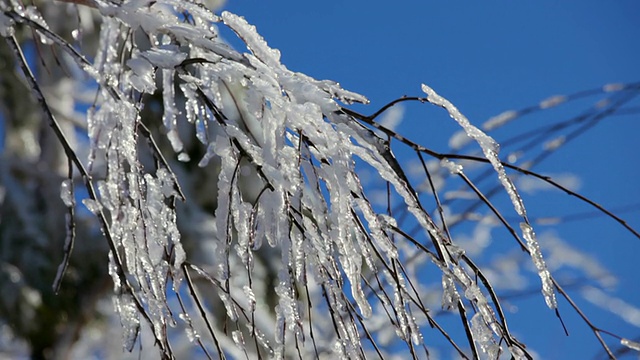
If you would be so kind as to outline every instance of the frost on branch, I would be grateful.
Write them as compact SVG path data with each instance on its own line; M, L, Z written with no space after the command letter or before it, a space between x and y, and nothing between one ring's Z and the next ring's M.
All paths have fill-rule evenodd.
M422 89L427 95L427 100L435 105L439 106L448 111L451 117L459 123L469 138L474 139L480 146L485 156L493 166L498 175L500 181L507 192L518 215L526 217L524 205L513 183L507 175L505 170L498 157L499 145L495 140L470 123L468 119L452 104L447 100L439 95L431 88L423 84Z
M461 254L423 205L384 140L345 111L339 103L369 102L364 96L342 89L338 84L290 71L280 62L280 51L271 48L243 18L225 11L219 17L196 5L171 1L134 1L121 4L95 2L103 17L98 50L93 64L83 66L99 85L96 105L89 110L89 170L100 177L99 199L83 201L96 215L108 218L104 230L113 243L110 268L116 291L114 302L124 328L126 350L131 350L140 331L147 325L165 357L173 357L168 328L178 325L167 295L173 291L179 297L184 278L192 300L180 303L186 337L208 351L201 334L209 332L217 352L265 353L288 358L294 349L310 356L331 351L341 357L366 358L371 351L382 357L381 349L365 347L364 342L379 342L390 329L414 353L425 346L422 327L432 321L416 287L418 278L403 265L417 248L397 245L398 220L370 202L357 170L361 166L370 167L386 182L434 246L427 257L444 272L445 308L457 311L462 301L456 289L458 285L477 311L468 327L483 351L496 355L495 343L505 337L510 348L517 342L507 333L484 294L466 267L459 264ZM197 225L187 222L179 232L180 216L176 209L185 207L184 217L199 213L192 203L214 203L205 252L186 258L183 241ZM184 198L177 181L186 170L175 159L215 171L214 190L190 189L184 206L174 202ZM194 311L202 308L201 293L216 296L228 322L235 324L231 332L199 327ZM460 116L455 116L468 133L482 144L520 214L525 212L497 158L497 145ZM246 45L249 53L236 52L220 40L215 25L229 27ZM162 110L159 124L142 116L150 96L161 96ZM158 130L147 131L147 123L162 125L169 147L157 147ZM272 293L271 308L259 303L255 295ZM453 174L462 173L462 167L447 161ZM272 276L272 283L262 283L264 275ZM209 323L208 315L200 311L201 320ZM454 109L444 99L436 103ZM199 258L203 263L182 266ZM178 15L187 11L189 22ZM327 349L317 344L334 344ZM375 331L375 337L363 335Z
M525 221L520 224L522 234L526 241L529 253L534 263L542 282L542 289L547 305L550 309L556 309L557 307L553 284L545 263L533 229L528 221L524 204L513 182L507 175L503 165L498 156L499 148L499 144L492 138L470 123L468 119L450 102L439 95L431 88L423 84L422 89L427 95L427 101L428 101L447 110L450 116L459 123L469 138L474 139L480 146L484 155L489 161L498 175L499 180L509 196L515 210ZM452 171L461 171L451 165L447 165Z
M528 247L535 266L542 281L542 290L547 306L551 309L557 309L557 303L554 291L554 286L550 276L549 270L548 270L542 255L540 247L538 243L534 232L531 226L525 223L520 223L520 227Z
M505 351L517 358L531 358L523 345L509 332L506 317L485 270L474 263L460 238L449 226L479 214L454 214L438 198L445 178L468 179L466 172L475 167L461 158L442 156L409 141L374 120L343 107L353 103L368 103L367 97L342 89L337 82L316 79L287 69L279 56L244 18L225 11L219 17L198 2L133 0L120 3L99 0L89 3L101 17L97 51L91 62L51 33L35 8L0 14L0 34L11 37L15 23L33 22L47 44L53 42L94 81L86 87L96 94L87 106L88 169L62 182L56 193L70 210L80 202L98 219L109 247L109 270L114 286L113 305L121 319L124 349L131 351L150 338L163 358L188 358L197 355L242 358L309 358L333 356L352 359L386 357L399 348L417 358L429 356L434 336L455 350L460 357L498 357ZM519 216L524 220L520 230L542 283L544 296L551 309L556 307L553 279L547 268L523 204L498 155L498 143L469 122L452 104L425 85L426 101L446 109L464 131L452 140L452 147L462 147L466 138L476 140ZM435 157L419 170L429 184L414 189L415 174L399 163L391 149L391 138L409 145L417 154ZM433 313L454 312L466 337L451 336ZM234 50L219 38L218 26L227 27L245 43L247 52ZM518 112L507 112L485 123L486 130L506 125L517 117ZM471 184L470 190L446 191L444 197L482 198ZM372 181L362 175L368 170L385 189L382 202L370 188ZM567 99L557 96L540 104L540 108L558 106ZM88 194L76 189L84 181ZM435 288L426 284L434 278Z

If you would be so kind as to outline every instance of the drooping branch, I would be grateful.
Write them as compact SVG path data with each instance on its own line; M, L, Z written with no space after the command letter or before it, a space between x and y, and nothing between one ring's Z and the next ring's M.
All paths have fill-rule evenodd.
M385 338L390 332L414 359L430 352L420 327L431 326L464 358L480 358L483 353L500 354L505 343L514 356L532 357L510 331L499 294L477 261L463 252L450 230L453 225L424 157L429 156L442 161L459 160L487 163L538 178L608 215L638 237L639 233L611 211L529 168L471 155L435 152L379 124L376 119L394 105L405 101L429 102L430 98L406 97L396 99L366 117L337 103L368 102L329 81L319 81L284 68L278 56L244 19L226 12L220 18L196 3L171 1L147 2L145 7L86 0L65 0L65 2L98 8L108 25L100 41L102 56L95 67L70 44L42 24L8 9L4 15L35 30L58 46L100 84L95 108L113 106L103 123L88 126L114 138L101 143L94 132L90 135L93 154L106 150L108 185L115 185L116 195L95 192L93 180L65 139L22 55L21 63L31 87L70 161L79 170L92 202L118 201L110 224L101 208L96 213L114 258L116 276L150 326L165 358L174 356L165 320L174 316L163 286L172 281L186 332L197 330L188 315L197 314L209 339L193 338L207 358L223 357L234 343L239 356L323 356L330 351L347 358L385 357ZM159 131L140 118L147 97L161 96L164 112L191 123L200 147L206 147L206 160L214 159L222 164L206 181L217 181L218 193L211 227L213 267L208 268L185 261L179 250L179 234L153 231L176 218L176 197L185 201L186 214L195 209L194 198L209 196L191 183L186 166L172 159L154 136ZM443 308L457 312L468 349L457 344L455 335L434 319L416 260L427 258L443 275ZM408 145L417 154L437 208L435 213L429 212L406 167L392 154L392 140ZM478 200L474 206L487 207L528 255L532 252L491 199L499 189L484 191L460 169L453 171ZM361 163L371 168L385 185L386 210L379 211L358 173ZM277 273L265 287L273 287L275 309L256 306L254 292L265 286L256 265ZM220 44L213 23L230 28L246 44L250 53L242 54ZM227 313L217 328L210 300L199 293L205 287L195 281L195 273L216 291ZM156 177L146 172L139 154L131 150L144 140L155 162ZM517 111L521 115L597 93L592 90ZM576 137L602 118L615 114L627 100L623 99L570 135ZM254 175L255 197L241 189L243 171ZM424 238L396 223L406 220L416 222ZM610 357L612 353L600 335L604 332L584 317ZM165 121L172 145L178 136L178 126ZM275 346L267 343L260 327L274 331ZM111 227L131 218L130 226L115 235ZM72 242L66 246L61 273L71 257ZM565 126L542 130L539 138L546 138ZM154 11L163 5L169 8L161 22ZM551 277L557 290L574 305L555 279ZM162 257L148 255L160 243ZM124 241L139 229L134 245ZM142 33L151 40L149 44L136 38ZM152 217L160 213L165 217L156 223ZM14 53L21 51L13 38ZM535 158L541 162L550 151ZM178 288L183 276L187 284ZM149 279L163 279L163 285Z
M489 160L483 157L464 154L452 153L439 153L414 142L407 138L389 129L375 121L384 111L399 102L406 101L416 101L424 103L427 99L418 97L403 97L392 101L370 116L365 116L347 108L342 108L343 112L367 124L372 126L378 130L410 147L418 153L423 153L440 160L449 159L466 160L483 163L489 163ZM502 166L516 171L525 175L534 177L553 186L571 196L575 197L588 204L620 224L636 237L640 240L640 232L629 225L628 222L621 218L611 211L587 197L562 185L549 176L544 175L526 168L502 161ZM615 112L622 104L627 102L630 98L623 101L616 103L617 106L606 112L598 115L598 119L609 116ZM580 92L575 96L569 98L580 98L580 97L593 94L596 90ZM518 112L524 114L529 113L540 107L536 107L526 108ZM632 89L640 85L630 84L627 88Z
M72 161L82 177L90 199L93 201L99 201L90 175L70 145L60 125L54 116L49 107L37 81L33 75L25 58L21 48L14 35L5 38L7 43L13 51L20 67L32 91L52 129L64 150L67 157ZM102 210L98 207L96 215L101 223L102 230L108 243L113 258L115 262L118 276L126 292L130 294L136 307L142 316L150 323L153 323L148 316L144 307L136 295L126 276L125 270L116 245L111 235L109 224ZM172 357L169 349L164 342L159 340L162 338L159 334L153 333L162 349L162 354L168 358Z

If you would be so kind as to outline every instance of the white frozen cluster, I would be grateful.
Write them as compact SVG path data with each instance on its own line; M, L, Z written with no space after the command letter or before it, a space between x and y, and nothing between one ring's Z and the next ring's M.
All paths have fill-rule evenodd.
M180 285L185 257L172 200L180 197L176 180L167 163L143 164L140 145L146 135L141 129L140 96L162 95L162 125L178 161L193 161L202 167L217 167L216 192L195 194L200 197L215 197L212 244L207 255L212 265L206 269L194 266L189 267L212 284L228 320L237 324L252 315L247 331L231 330L221 344L249 354L253 343L275 356L288 356L292 342L299 343L307 356L315 353L308 339L311 329L303 322L307 316L330 313L330 319L314 318L336 331L313 335L333 345L335 356L356 359L366 357L361 330L364 322L375 327L388 322L383 312L374 312L367 287L372 274L391 291L379 300L386 309L393 308L393 330L400 339L415 347L424 343L420 327L427 320L416 315L415 287L405 270L389 271L390 264L398 264L406 254L391 235L398 221L391 216L379 214L368 198L355 168L362 162L374 170L400 198L408 212L433 242L439 256L427 255L443 272L443 307L454 310L460 300L457 285L478 312L472 320L472 329L483 350L492 356L502 351L494 339L504 336L488 300L473 278L458 262L463 252L447 239L406 180L386 142L344 113L339 103L368 103L364 96L342 89L338 83L316 79L290 70L280 63L280 51L271 48L246 19L225 11L219 17L197 3L173 0L133 0L118 4L98 0L95 5L104 17L98 54L86 70L100 85L96 106L89 109L88 128L90 142L89 169L106 175L99 183L99 199L82 201L95 215L107 217L116 252L111 254L110 270L116 287L115 304L125 330L125 347L131 349L140 328L142 310L160 347L168 350L167 325L175 324L167 299L167 275L173 276L174 288ZM524 206L498 159L498 144L474 126L448 102L423 85L430 101L447 109L468 136L480 144L520 215L525 216ZM275 313L266 312L256 299L256 290L250 279L262 276L256 268L254 251L268 245L274 260ZM249 53L240 53L220 41L216 26L228 26L246 45ZM189 340L198 342L202 333L188 313L180 312ZM136 46L121 28L144 33L149 40L145 48ZM187 152L189 145L205 148L203 157L191 160ZM441 165L454 174L462 173L462 166L445 159ZM323 303L306 307L304 289ZM65 182L60 194L67 204L73 203ZM199 145L184 136L194 132Z
M176 223L175 209L167 205L178 195L174 188L174 180L167 169L161 166L156 169L145 169L141 163L138 145L140 134L138 130L140 117L134 98L127 95L133 92L152 93L156 90L156 69L170 67L184 57L175 51L154 49L143 52L133 51L131 58L122 67L118 48L123 40L120 34L121 21L126 21L130 10L126 5L112 13L115 17L105 19L100 34L100 47L93 67L96 71L90 72L102 86L98 95L98 106L89 112L88 126L91 148L89 163L91 169L97 163L105 163L105 179L99 182L100 197L98 201L86 199L82 202L94 213L100 216L104 211L109 220L109 233L119 253L112 256L112 276L116 285L115 303L125 330L125 348L131 349L137 335L139 323L137 319L140 306L144 306L159 345L167 342L163 334L167 324L174 323L167 305L166 277L169 272L174 274L177 282L180 278L180 267L185 257ZM167 20L149 15L148 22ZM144 22L144 16L130 16Z
M545 262L533 229L526 220L527 216L524 204L512 181L508 176L498 156L499 146L495 140L470 123L468 119L452 104L429 87L423 84L422 89L427 96L427 101L445 109L454 120L461 126L468 137L476 141L480 146L484 155L489 161L498 175L499 180L509 196L515 210L525 221L520 224L522 235L526 242L528 251L532 259L542 283L542 290L547 306L552 309L556 309L557 305L552 278ZM482 350L492 358L498 358L500 350L492 336L489 341L490 329L498 337L502 337L501 329L497 324L493 310L479 287L469 279L464 269L454 264L453 273L457 281L465 290L465 297L477 305L478 312L472 320L472 331ZM512 112L506 112L487 122L484 127L493 128L501 125L514 118L516 114ZM539 106L552 107L564 101L565 97L554 97ZM442 165L446 167L453 173L462 172L461 168L446 162ZM445 303L450 303L451 291L445 287ZM518 352L515 346L512 351Z
M122 253L114 257L112 276L120 287L116 302L125 330L128 348L140 322L131 314L133 303L121 274L125 269L131 276L132 288L149 314L158 343L164 343L163 327L171 321L167 306L165 277L168 272L178 275L184 257L173 208L167 205L176 194L168 170L161 166L156 171L143 168L137 148L139 111L129 93L154 93L161 84L164 109L163 124L174 151L187 161L180 132L182 118L193 126L198 140L208 148L203 158L195 160L205 167L213 157L219 159L216 219L217 239L211 255L215 266L209 275L213 282L221 284L231 280L232 270L229 258L234 250L249 271L253 268L252 250L262 242L257 236L264 237L269 245L280 249L279 285L275 288L279 299L276 309L276 352L284 353L290 335L303 341L302 311L293 279L304 284L310 274L331 293L332 305L337 309L347 309L348 305L340 287L342 269L350 283L351 293L365 318L373 313L362 288L363 265L375 266L373 245L392 259L398 256L377 215L363 197L363 190L355 173L354 153L393 176L388 164L373 148L363 147L352 140L352 128L332 124L325 119L336 117L340 108L335 99L345 102L368 102L363 96L344 90L336 82L315 80L303 74L292 72L280 63L279 51L271 48L243 18L225 11L220 18L199 7L176 1L130 1L120 5L98 2L98 9L106 16L100 38L101 47L90 72L101 85L98 107L90 110L89 129L91 144L90 164L94 167L102 155L106 166L106 179L100 183L100 200L94 204L84 201L97 215L105 208L111 219L110 233ZM131 46L121 34L119 26L143 30L152 40L150 50L133 49L126 62L121 62L118 48ZM219 41L213 23L221 20L246 43L251 53L240 54ZM360 337L354 325L343 319L340 351L359 357ZM268 186L258 199L250 200L240 189L239 174L248 165L256 172L255 186ZM220 290L218 294L232 322L239 318L238 308L229 293ZM418 341L417 328L409 313L402 314L408 335ZM232 332L232 340L240 349L246 345L242 332ZM193 18L193 24L183 22L177 15L179 10L187 10ZM245 286L245 293L254 299L247 305L254 310L256 306L252 289ZM364 219L366 227L357 228L355 220ZM320 187L328 189L328 198L321 192ZM301 157L300 148L305 148L307 156ZM292 219L301 227L292 229ZM196 58L188 66L182 63ZM324 217L329 222L315 222Z

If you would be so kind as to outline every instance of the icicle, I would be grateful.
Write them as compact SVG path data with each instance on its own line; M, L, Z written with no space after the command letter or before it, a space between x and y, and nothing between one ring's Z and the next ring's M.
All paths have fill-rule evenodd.
M140 324L138 311L131 296L127 294L120 295L116 295L114 299L116 310L120 316L121 322L124 330L123 335L124 341L123 345L124 349L130 352L132 351L140 331Z
M291 283L287 281L281 281L275 288L275 291L279 298L278 304L276 307L276 313L279 314L286 325L286 330L292 331L296 337L303 335L302 322L300 314L300 307L298 302L294 297L294 290L291 286ZM286 268L284 268L285 272Z
M185 330L187 337L190 342L195 342L195 341L199 340L200 336L197 332L193 327L186 327Z
M251 216L252 209L252 205L242 201L241 197L239 192L234 192L234 198L232 199L233 219L237 233L237 242L236 251L243 264L250 268L252 265L252 261L253 255L249 248L251 232L249 220Z
M176 129L177 115L180 113L175 104L175 89L174 78L175 74L174 70L162 69L163 85L163 106L164 110L163 117L163 123L168 132L167 136L173 149L177 154L183 150L183 144Z
M411 341L412 341L414 345L419 346L423 344L424 343L424 339L419 327L416 321L415 317L408 313L408 323L411 334Z
M405 341L410 341L410 330L407 319L408 315L406 311L406 306L404 302L403 295L399 290L395 289L393 296L393 308L395 309L398 322L396 331L399 338Z
M188 83L186 84L180 84L180 88L184 95L186 99L184 107L186 118L188 122L194 124L199 114L198 111L199 111L197 98L196 91L195 92L196 86L193 84Z
M102 205L108 210L112 211L118 207L119 200L118 188L116 184L110 180L109 182L101 180L97 182L97 183Z
M551 309L557 309L557 304L554 290L554 286L550 274L548 270L534 232L532 227L528 224L524 223L520 223L520 227L522 231L523 236L526 240L528 249L535 266L542 281L542 290L547 306Z
M244 285L246 286L243 286L243 291L249 305L248 308L249 311L255 311L256 302L256 298L254 293L252 289L248 285Z
M183 162L189 162L191 160L189 155L187 153L183 152L182 152L178 154L178 161Z
M427 95L428 101L447 110L452 118L458 122L460 126L464 129L468 136L476 140L481 147L485 156L491 163L497 173L500 181L507 192L516 211L521 217L526 217L526 211L523 203L513 183L508 177L498 157L499 147L495 140L487 135L479 129L471 124L467 118L452 104L447 100L439 95L427 85L423 84L422 89Z
M442 299L442 308L445 310L453 310L457 309L457 304L460 299L459 295L454 282L451 276L445 272L442 277L443 298Z
M487 359L499 359L502 352L501 347L496 343L492 333L485 323L482 316L477 312L471 319L471 331L473 335L474 340L480 347L483 353L488 354Z

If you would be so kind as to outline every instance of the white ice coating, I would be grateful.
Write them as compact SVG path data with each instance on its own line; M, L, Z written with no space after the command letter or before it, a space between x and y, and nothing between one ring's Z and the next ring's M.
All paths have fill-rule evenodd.
M620 344L626 347L636 351L640 352L640 343L626 338L623 338L620 340Z
M542 282L542 290L547 306L551 309L557 309L557 303L555 295L553 282L549 271L544 260L538 241L532 227L528 224L523 222L520 226L523 236L526 241L528 250Z
M153 65L163 69L170 69L172 70L186 59L188 55L187 53L183 52L176 46L167 46L163 48L153 48L140 53L140 56L145 58L147 60Z
M181 313L180 312L179 317L185 324L185 332L189 341L192 342L197 341L200 337L197 331L194 329L192 321L190 317L187 313Z
M495 315L494 311L486 297L479 286L465 270L461 265L454 264L450 276L460 284L464 290L464 294L465 298L475 304L477 311L476 315L480 315L484 324L500 339L503 335L501 328L497 325L498 321Z
M509 110L503 112L496 116L492 117L483 124L482 126L485 131L490 131L500 127L506 124L514 119L518 116L518 112L513 110Z
M463 166L445 158L441 160L441 165L445 168L449 170L450 174L455 175L457 175L463 172Z
M567 101L567 97L563 95L557 95L546 99L540 102L539 107L542 109L546 109L557 106Z
M106 18L103 24L100 35L101 46L96 56L92 74L101 85L96 108L90 110L88 129L91 147L90 164L95 156L104 156L106 178L99 182L100 203L86 199L82 202L94 213L99 213L103 204L110 224L109 233L115 244L122 252L119 256L123 263L123 269L118 269L113 259L110 266L112 277L120 294L115 301L126 336L125 346L129 346L134 339L140 322L132 316L138 313L138 308L134 308L133 295L144 304L154 334L161 344L166 323L172 323L166 299L166 275L171 273L178 284L181 277L180 267L186 258L185 252L182 248L176 222L175 210L167 205L176 194L172 177L165 168L145 170L140 166L137 144L139 135L136 128L139 114L133 99L126 95L134 90L141 92L154 92L156 84L156 67L170 67L184 57L169 50L152 49L142 53L135 51L123 69L118 48L120 41L119 30L122 24L114 19ZM154 10L144 7L134 10L128 7L132 2L113 9L113 14L121 20L134 19L142 21L147 28L152 22L170 19L170 15L165 19L143 12ZM174 108L172 100L165 103L165 123L170 131L175 128L175 118L179 112ZM173 69L163 70L164 94L173 97ZM120 271L128 272L134 293L124 284L120 283ZM172 254L172 261L170 265L166 254Z
M271 49L264 40L257 32L255 26L251 25L242 17L226 11L222 12L222 18L225 24L237 33L247 45L250 51L261 61L270 68L276 69L281 67L280 60L280 52L276 49Z
M519 360L523 360L528 359L528 358L521 348L517 346L511 346L510 345L509 350L514 359Z
M491 163L498 175L499 180L507 192L516 211L522 217L526 217L526 211L522 200L518 194L514 184L508 176L498 156L499 146L495 140L470 123L468 119L451 103L425 84L422 84L422 90L427 96L428 101L447 110L450 115L465 131L468 136L476 141L480 146L485 156Z
M455 308L460 297L455 286L478 308L477 332L483 340L487 330L500 337L494 314L482 291L461 266L454 268L444 235L399 172L393 156L380 139L340 111L339 101L368 103L364 96L342 89L337 82L316 79L289 70L280 63L280 51L271 48L245 19L225 11L220 18L195 3L169 0L133 0L120 5L99 1L98 9L106 16L94 65L87 68L100 84L99 104L90 112L89 129L92 159L103 156L105 179L100 184L100 200L108 217L111 234L125 266L118 270L113 259L109 265L118 293L127 294L126 284L122 284L117 271L125 271L151 320L151 327L161 344L166 324L171 324L167 301L166 275L178 276L186 256L181 246L174 209L168 205L177 193L169 169L141 165L138 142L142 136L136 127L140 119L137 98L129 95L155 91L155 86L162 86L163 124L172 147L181 161L188 161L186 151L194 145L206 149L203 158L191 160L203 167L218 167L216 209L211 219L210 269L195 268L198 274L218 286L215 292L222 303L229 321L236 322L250 313L258 318L251 326L261 344L276 356L290 354L285 345L308 340L304 287L326 293L326 305L338 314L332 319L314 319L335 325L335 356L362 358L361 327L357 320L378 322L362 280L384 263L400 260L405 254L388 234L398 221L389 215L381 216L369 202L355 167L364 161L399 195L408 211L442 251L443 258L427 257L448 273L443 279L443 307ZM381 279L395 288L383 301L394 307L399 337L416 345L421 344L420 319L415 318L408 278L381 270ZM219 285L237 281L239 265L243 275L262 276L253 270L255 250L269 245L272 256L277 308L273 314L262 311L257 287L237 283L240 295ZM521 215L525 212L497 157L497 143L473 126L450 104L427 90L430 100L446 108L468 135L480 143ZM139 326L133 297L119 296L116 301L129 346ZM121 27L144 30L152 40L148 50L132 50L124 62L119 50L130 46L120 34ZM242 54L221 43L212 23L221 20L245 42L250 52ZM234 330L224 335L226 341L244 349L247 333ZM242 173L256 174L244 191ZM185 9L194 18L187 22L176 14ZM444 163L454 173L463 170L459 164ZM190 341L198 338L195 330L188 328ZM275 339L275 347L266 346L268 338ZM196 133L197 141L187 139L189 132ZM358 319L345 315L359 310ZM182 67L186 59L200 59ZM166 253L176 254L169 263ZM487 342L489 354L495 349Z
M453 310L457 309L457 304L460 299L458 292L455 286L455 283L451 275L444 273L442 277L442 287L443 291L442 304L442 308L446 310Z
M479 345L482 352L487 355L487 359L499 359L502 351L500 346L493 337L492 330L488 327L483 318L478 312L471 318L471 330L475 342Z
M239 330L235 330L233 331L232 332L232 337L234 341L234 342L239 349L244 350L245 348L245 341L242 332Z
M128 79L132 86L138 91L148 93L152 93L156 90L155 81L155 70L152 64L146 59L138 57L129 59L126 64L132 71Z
M130 295L125 294L114 296L113 300L116 311L120 314L122 326L124 330L123 335L123 348L129 352L133 350L140 331L140 323L138 311Z
M72 186L72 180L68 179L65 179L61 184L60 196L64 203L66 207L73 207L75 202L73 197Z
M96 215L101 211L102 205L97 201L90 199L83 199L82 202L89 211Z

